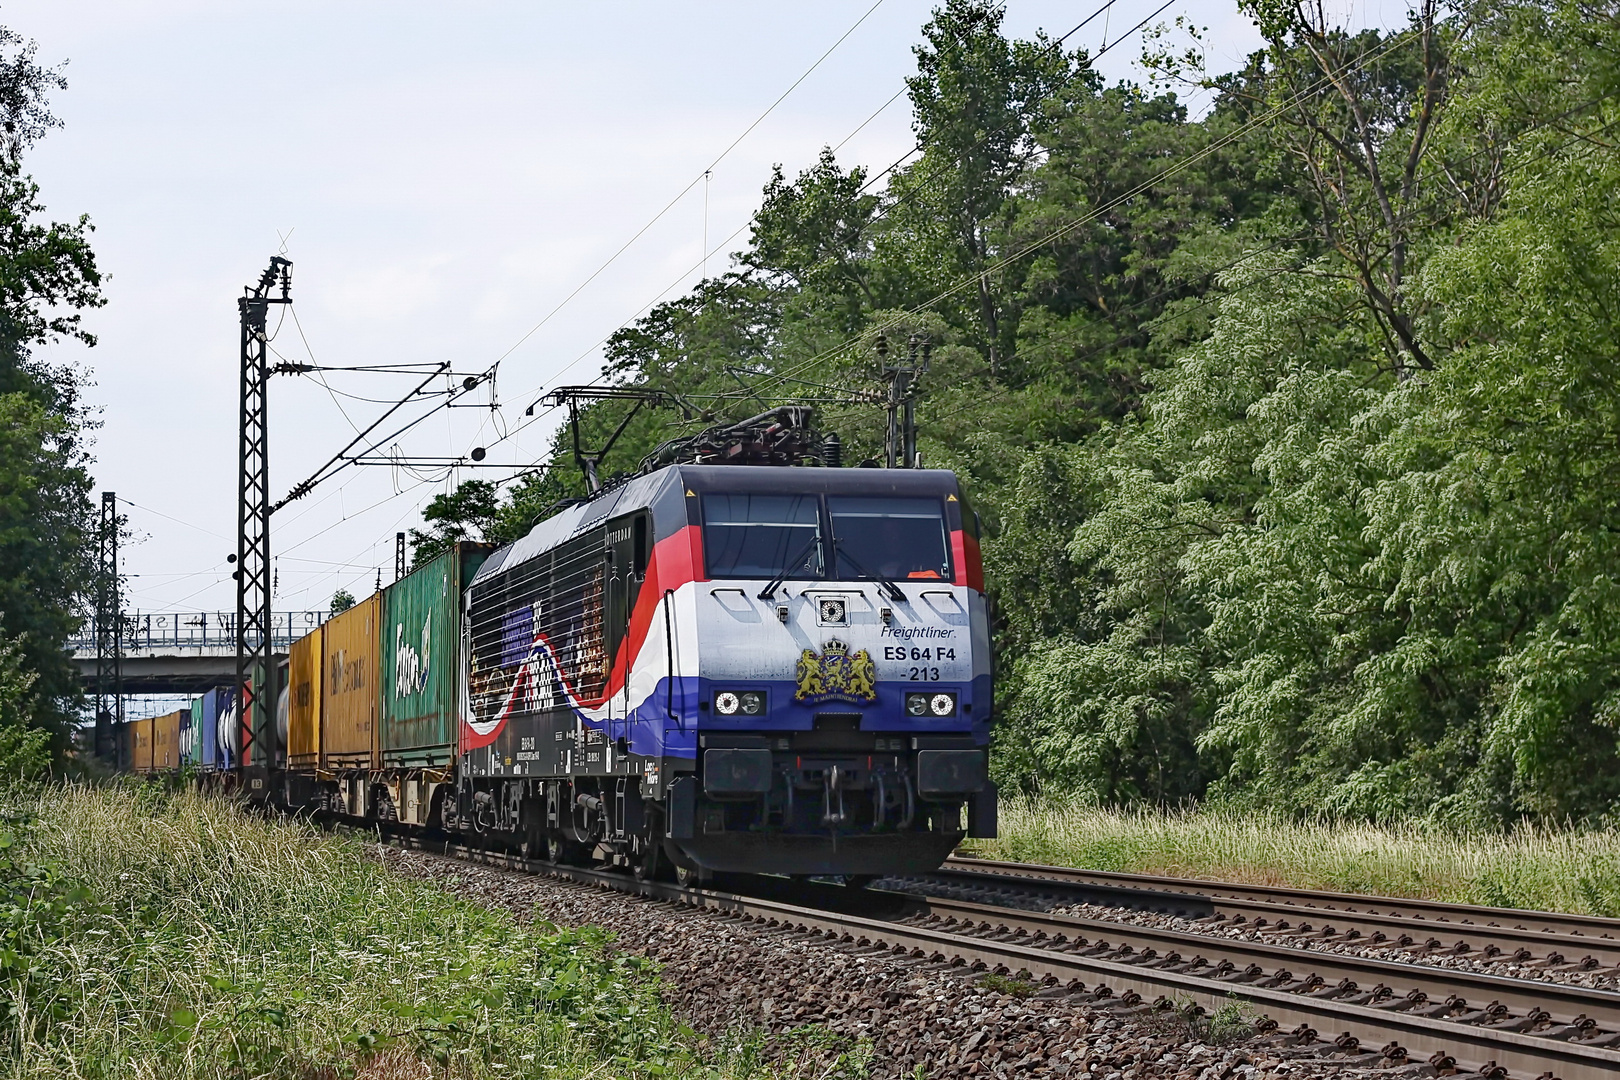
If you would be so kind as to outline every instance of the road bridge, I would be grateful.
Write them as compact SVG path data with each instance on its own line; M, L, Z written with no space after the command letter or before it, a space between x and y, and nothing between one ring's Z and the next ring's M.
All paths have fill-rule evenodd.
M193 694L230 683L235 677L235 613L167 612L163 613L138 613L124 617L121 661L124 694ZM272 651L284 655L292 643L320 625L330 616L326 611L278 612L272 618L271 639ZM95 625L87 624L69 644L87 691L94 693L97 668Z

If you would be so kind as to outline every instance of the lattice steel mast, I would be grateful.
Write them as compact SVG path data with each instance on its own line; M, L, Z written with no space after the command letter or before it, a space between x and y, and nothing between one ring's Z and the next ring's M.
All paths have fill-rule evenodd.
M267 313L271 304L290 304L291 261L275 255L256 285L246 288L239 302L241 341L238 537L235 577L237 586L235 690L243 717L241 759L249 767L249 787L268 792L267 773L278 764L276 725L277 675L272 642L270 516L267 386L270 370L267 361ZM255 672L262 672L258 684L253 683ZM279 285L280 297L270 295Z
M102 492L98 539L98 556L94 624L97 666L96 671L93 752L99 758L116 768L127 767L128 763L117 760L121 741L119 735L124 718L121 659L122 645L121 593L118 572L118 515L115 492Z

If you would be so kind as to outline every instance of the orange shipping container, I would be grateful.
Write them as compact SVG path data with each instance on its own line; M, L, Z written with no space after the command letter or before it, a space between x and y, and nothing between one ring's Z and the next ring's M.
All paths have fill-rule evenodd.
M287 751L288 769L300 772L312 772L319 764L321 721L323 653L323 635L321 627L317 628L290 646L287 688L288 708Z
M380 592L329 620L323 628L319 747L321 767L332 770L376 768L379 667L378 641L382 598Z
M132 735L131 743L133 751L132 770L137 773L146 773L153 770L153 719L147 718L127 722Z
M179 732L181 713L177 711L154 718L152 722L152 756L151 767L153 771L162 771L178 769L180 745Z

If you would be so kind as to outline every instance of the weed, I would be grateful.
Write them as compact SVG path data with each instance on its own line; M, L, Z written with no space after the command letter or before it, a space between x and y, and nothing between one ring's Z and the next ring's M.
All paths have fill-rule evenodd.
M1033 995L1039 990L1039 986L1030 980L1016 977L1006 976L992 972L982 975L977 982L985 988L1020 998L1026 998Z
M1251 1004L1230 997L1216 1012L1200 1018L1194 1025L1194 1029L1199 1038L1207 1044L1218 1046L1242 1041L1254 1036L1259 1015Z

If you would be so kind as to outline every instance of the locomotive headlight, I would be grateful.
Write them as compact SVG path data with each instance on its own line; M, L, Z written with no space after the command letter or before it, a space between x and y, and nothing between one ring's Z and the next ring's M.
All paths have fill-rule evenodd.
M905 708L908 715L916 717L923 717L929 714L929 695L924 693L907 693L905 697Z
M756 716L762 715L765 711L765 694L761 692L744 692L739 695L741 712L745 715Z
M736 715L743 706L738 694L731 692L720 692L714 699L715 710L719 715L728 716Z
M948 693L936 693L930 698L928 703L930 712L937 717L946 717L954 714L956 710L956 704L955 695Z

